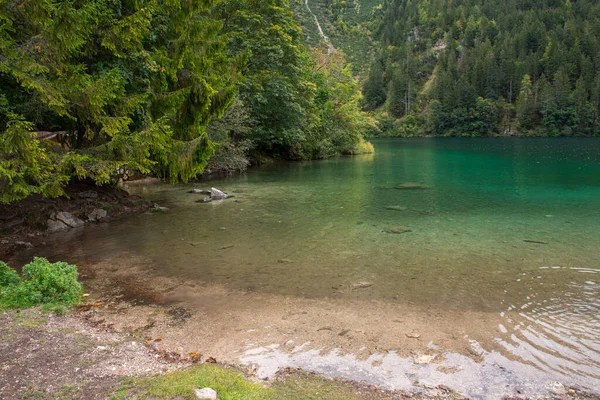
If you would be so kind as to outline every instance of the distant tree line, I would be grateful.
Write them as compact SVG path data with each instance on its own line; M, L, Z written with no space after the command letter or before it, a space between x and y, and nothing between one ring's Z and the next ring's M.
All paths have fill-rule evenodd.
M600 135L600 3L592 0L524 0L429 0L421 1L391 0L386 2L378 30L379 54L372 64L363 86L365 109L378 110L381 119L387 122L387 133L394 135L417 135L430 134L454 136L478 136L500 134L536 135L545 136Z

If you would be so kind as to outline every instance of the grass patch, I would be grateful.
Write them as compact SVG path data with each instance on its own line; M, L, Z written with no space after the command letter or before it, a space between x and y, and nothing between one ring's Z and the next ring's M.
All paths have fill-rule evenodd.
M202 366L154 377L128 381L110 398L114 400L129 399L143 399L148 397L170 399L176 397L187 399L195 399L194 388L210 387L217 391L221 400L233 399L260 400L272 398L270 389L266 389L262 385L247 381L240 372L233 370L211 365L202 365Z
M209 387L217 391L220 400L299 400L325 399L332 400L353 400L359 398L351 389L323 378L307 374L297 374L278 381L271 387L266 387L261 384L248 381L241 372L232 369L214 365L204 365L155 377L138 379L128 379L110 395L112 400L136 399L170 399L175 398L195 400L194 389L199 388Z

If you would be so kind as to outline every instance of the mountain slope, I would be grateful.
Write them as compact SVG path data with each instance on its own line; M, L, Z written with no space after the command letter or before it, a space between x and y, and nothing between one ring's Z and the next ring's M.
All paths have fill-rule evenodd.
M427 0L423 1L391 0L384 6L375 34L379 44L377 57L371 65L363 89L367 108L387 112L395 121L391 134L397 135L433 134L478 136L496 134L546 135L599 135L600 93L600 2L589 0L504 1L492 0Z
M292 0L291 4L297 20L303 27L307 43L314 48L324 39L323 34L334 47L342 49L352 66L353 73L358 74L364 71L371 64L368 60L372 59L375 46L372 32L377 26L377 22L383 16L382 11L383 0ZM318 28L317 20L322 30L322 35Z

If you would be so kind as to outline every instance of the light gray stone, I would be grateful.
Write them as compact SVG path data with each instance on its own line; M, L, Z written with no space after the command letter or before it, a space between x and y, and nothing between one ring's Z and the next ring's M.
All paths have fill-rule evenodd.
M84 221L80 219L75 217L71 214L67 212L60 212L56 214L56 219L63 222L65 224L72 228L80 227L84 225Z
M195 389L195 395L197 399L212 400L217 400L218 398L218 394L214 389L208 388L205 388L201 389Z
M191 189L188 193L205 194L211 194L211 192L210 191L194 188L195 189Z
M211 199L214 200L220 200L228 198L229 196L220 190L213 187L212 189L211 187Z
M561 383L554 381L553 381L548 384L548 388L553 394L558 395L564 395L568 393L568 391L566 387Z
M373 284L370 282L359 282L352 285L353 290L354 289L359 289L371 287Z
M161 212L165 212L169 211L169 208L165 207L163 207L155 203L154 206L154 211Z
M47 221L47 227L48 225L47 231L50 232L56 232L64 230L69 229L69 226L62 222L63 221L49 219Z
M88 218L89 220L94 222L96 221L100 221L107 217L108 214L106 210L105 210L101 208L97 209L94 209L89 215L88 213Z

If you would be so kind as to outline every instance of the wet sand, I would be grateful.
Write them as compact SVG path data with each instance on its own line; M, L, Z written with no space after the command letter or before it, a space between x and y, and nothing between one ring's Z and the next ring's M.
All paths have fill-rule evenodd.
M141 332L151 338L160 338L160 347L184 355L197 352L227 364L241 365L261 379L272 379L279 368L296 367L330 376L362 381L388 389L397 389L412 392L441 384L473 398L495 398L514 395L548 395L571 386L592 391L593 380L579 379L576 374L567 382L560 373L542 369L534 362L506 352L501 339L506 333L507 319L519 317L519 312L490 312L434 310L413 305L378 300L321 298L312 299L240 290L221 284L169 278L153 273L151 261L133 257L90 265L83 269L86 285L103 305L94 309L93 321L109 321L118 330ZM369 291L369 287L352 287L351 291ZM561 386L555 381L561 381L566 387Z

